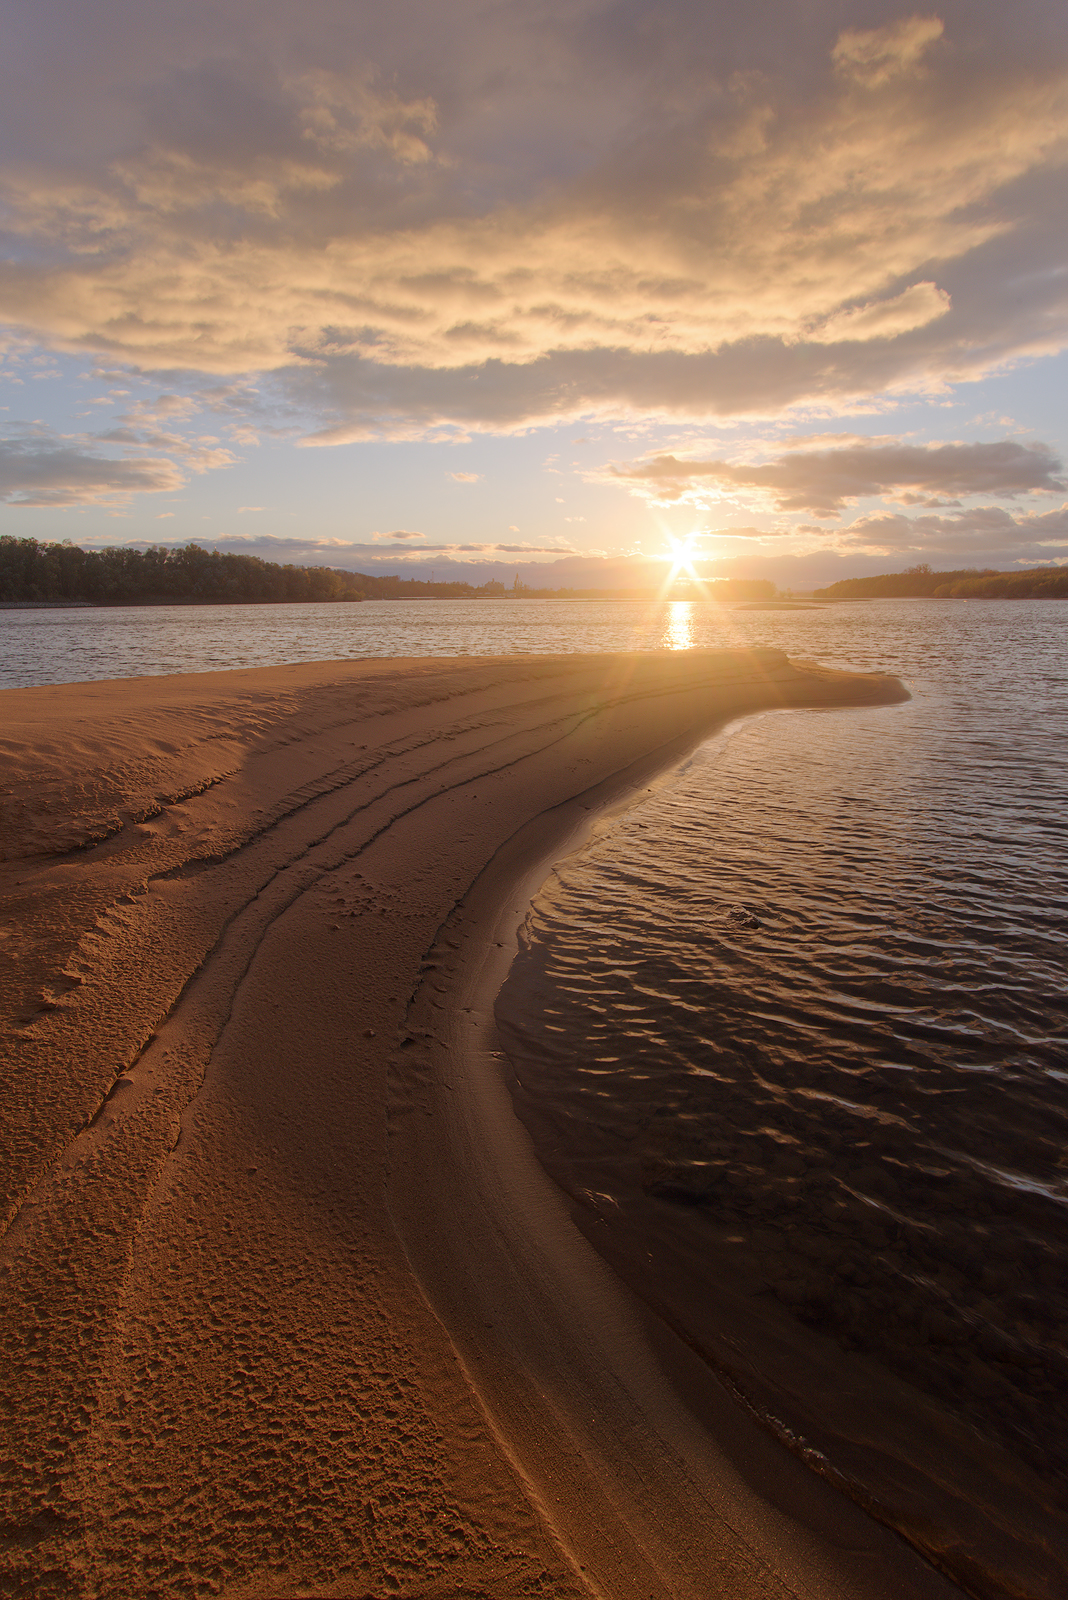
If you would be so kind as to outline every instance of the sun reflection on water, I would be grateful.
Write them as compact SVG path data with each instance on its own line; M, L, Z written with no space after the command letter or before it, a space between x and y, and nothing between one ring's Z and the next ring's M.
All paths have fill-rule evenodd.
M695 640L694 618L694 603L689 601L674 601L669 603L663 638L663 647L672 650L681 650L693 648Z

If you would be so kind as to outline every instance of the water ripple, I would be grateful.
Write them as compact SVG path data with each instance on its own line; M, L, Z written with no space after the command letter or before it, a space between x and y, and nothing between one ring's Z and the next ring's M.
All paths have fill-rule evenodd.
M744 1223L767 1291L799 1318L891 1368L1041 1470L1068 1470L1068 1103L1067 1099L1068 874L1062 840L1068 779L1067 606L946 606L908 602L766 619L761 642L809 655L818 630L824 659L900 672L915 691L911 704L869 711L793 713L752 719L705 745L685 771L558 870L537 898L497 1016L518 1074L517 1103L549 1168L573 1193L672 1201L716 1226Z

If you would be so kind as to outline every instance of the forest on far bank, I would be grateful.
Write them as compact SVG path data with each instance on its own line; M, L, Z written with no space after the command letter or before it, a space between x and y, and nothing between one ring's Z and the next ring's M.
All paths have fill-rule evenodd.
M533 588L516 577L513 584L445 582L349 572L322 566L281 565L250 555L205 549L201 546L87 549L74 545L0 535L0 603L117 605L330 602L395 599L466 598L649 600L658 598L656 587L621 589ZM813 598L832 600L888 598L1068 598L1068 566L1009 571L970 568L939 572L922 563L897 573L845 579L813 592ZM777 591L769 580L735 578L673 586L672 597L734 601L771 599Z
M76 545L0 535L0 604L83 604L98 605L320 602L431 598L596 599L657 599L656 589L536 589L517 579L510 587L494 580L477 587L465 582L439 582L355 573L319 566L279 565L251 555L208 550L192 543L180 548L161 547L84 550ZM767 580L726 579L709 582L695 596L729 601L771 598L776 590Z
M98 605L362 600L364 591L355 576L319 567L284 566L249 555L209 551L193 544L180 548L114 548L87 551L68 543L48 543L0 535L0 602L81 602Z
M951 571L935 571L927 564L919 564L899 573L841 580L824 588L812 591L815 598L844 600L871 598L1068 598L1068 566L1038 568L1005 572L992 569L962 569Z

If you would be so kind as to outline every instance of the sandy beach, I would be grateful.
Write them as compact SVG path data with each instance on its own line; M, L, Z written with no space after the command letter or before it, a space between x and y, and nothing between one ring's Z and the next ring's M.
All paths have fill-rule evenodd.
M771 707L892 703L905 695L897 680L791 664L776 650L665 655L359 661L13 690L0 695L2 855L5 1464L0 1589L7 1596L478 1596L733 1597L944 1597L961 1591L755 1424L680 1340L652 1320L587 1243L512 1112L491 1015L525 907L553 860L730 718Z

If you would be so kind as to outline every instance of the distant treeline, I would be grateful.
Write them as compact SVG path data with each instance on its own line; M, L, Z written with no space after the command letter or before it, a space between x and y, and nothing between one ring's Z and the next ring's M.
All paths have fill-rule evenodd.
M210 551L193 544L178 548L112 548L90 552L73 545L0 535L0 603L85 603L98 605L292 602L443 598L586 599L656 599L657 589L622 589L532 588L516 578L511 587L495 580L477 587L465 582L437 582L344 572L329 568L275 564L250 555ZM774 597L775 586L766 580L718 579L693 590L693 598L710 597L717 600L756 600Z
M936 598L1068 598L1068 568L1061 567L1012 572L997 572L978 574L939 587L935 592Z
M830 599L895 598L923 597L944 598L1068 598L1068 567L1050 567L1006 572L973 568L950 571L934 571L925 563L899 573L841 580L825 588L813 591L816 597Z
M66 543L41 543L34 539L0 536L0 602L86 602L99 605L362 600L364 596L362 578L320 567L283 566L248 555L208 551L191 544L179 549L149 548L144 551L122 547L90 552Z

